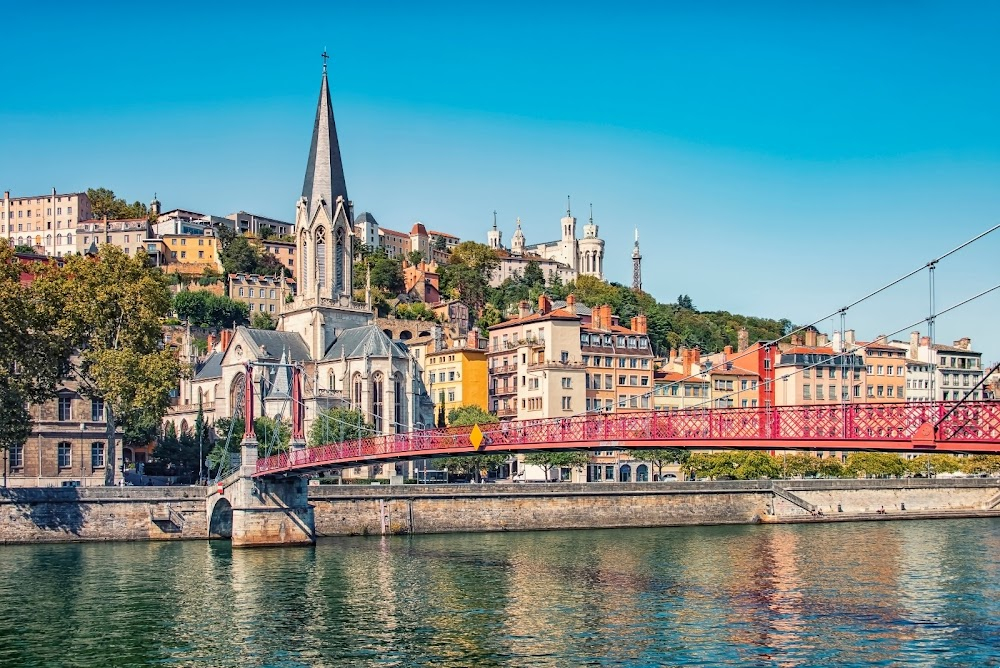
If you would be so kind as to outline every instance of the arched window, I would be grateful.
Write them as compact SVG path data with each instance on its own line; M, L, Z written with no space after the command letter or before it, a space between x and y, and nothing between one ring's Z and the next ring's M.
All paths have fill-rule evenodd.
M362 382L360 374L354 374L352 381L352 394L351 398L352 404L352 408L359 411L363 411L362 402Z
M315 246L316 266L317 288L321 290L326 286L326 253L325 249L326 243L326 232L324 227L318 227L315 233Z
M308 289L309 283L309 269L310 265L308 255L308 239L307 232L303 231L300 237L300 244L301 252L300 267L305 268L301 273L301 288L303 292Z
M336 233L336 239L334 253L334 268L335 272L334 285L334 292L339 295L344 293L346 284L344 266L344 253L345 247L344 230L342 226Z
M46 246L50 246L52 242L52 236L53 235L50 234L46 235L46 237L45 242L46 240Z
M328 387L330 391L334 391L336 389L335 384L335 371L331 370L328 377Z
M376 434L383 434L383 410L384 388L383 376L379 373L373 375L371 390L371 410L372 420Z
M636 482L648 482L648 468L646 464L640 464L636 470Z
M66 238L66 243L68 244L72 244L73 242L73 236L71 233L67 233Z
M406 422L405 418L404 405L405 394L404 393L404 385L401 377L398 373L394 378L394 431L398 433L404 431Z
M244 410L246 390L246 377L244 373L240 371L233 380L230 390L230 415L235 416L238 414L243 414Z
M57 234L57 245L63 245L63 236L60 232L60 234Z

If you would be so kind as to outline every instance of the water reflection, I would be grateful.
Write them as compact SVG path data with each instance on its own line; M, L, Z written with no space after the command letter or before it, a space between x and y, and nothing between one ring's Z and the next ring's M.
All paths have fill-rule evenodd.
M0 666L80 665L311 666L398 666L735 665L770 666L857 665L987 665L993 660L1000 608L999 523L992 520L699 528L331 539L311 548L235 551L223 542L13 546L0 550Z

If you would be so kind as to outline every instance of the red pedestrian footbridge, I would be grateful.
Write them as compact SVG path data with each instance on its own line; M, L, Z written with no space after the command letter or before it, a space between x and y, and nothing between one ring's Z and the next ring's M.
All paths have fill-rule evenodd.
M307 474L326 469L413 458L561 450L594 450L655 448L861 451L992 454L1000 453L1000 401L966 402L850 404L632 412L504 422L468 427L434 429L371 437L290 451L258 460L255 477Z

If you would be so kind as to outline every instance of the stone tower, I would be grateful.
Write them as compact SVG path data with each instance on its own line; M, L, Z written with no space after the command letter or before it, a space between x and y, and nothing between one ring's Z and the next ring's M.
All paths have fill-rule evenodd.
M490 247L495 250L498 250L502 248L502 232L497 227L497 211L493 212L494 219L492 228L488 234L488 243Z
M347 193L343 167L330 96L326 65L324 61L321 85L310 149L301 196L296 205L296 243L297 263L300 268L299 294L306 299L327 300L349 303L352 292L353 266L352 239L353 235L351 205Z
M579 241L578 262L578 272L582 275L588 275L603 279L603 267L604 241L598 236L598 226L593 222L592 204L589 221L584 227L584 237Z
M512 238L511 245L511 252L516 255L523 255L525 250L525 237L521 228L521 222L518 216L516 224L516 230Z

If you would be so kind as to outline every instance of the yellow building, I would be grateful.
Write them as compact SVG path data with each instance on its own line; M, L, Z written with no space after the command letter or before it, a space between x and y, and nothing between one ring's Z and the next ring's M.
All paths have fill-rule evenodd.
M435 405L435 418L443 407L446 422L450 411L461 406L474 405L488 411L488 392L486 352L486 339L474 340L479 338L474 329L467 342L461 341L454 347L427 354L425 358L425 376L429 394Z
M207 268L214 272L221 272L222 268L219 256L219 248L218 239L209 231L202 235L174 234L166 234L162 236L162 241L166 251L166 260L165 271L172 273L178 273L188 275L202 275Z

